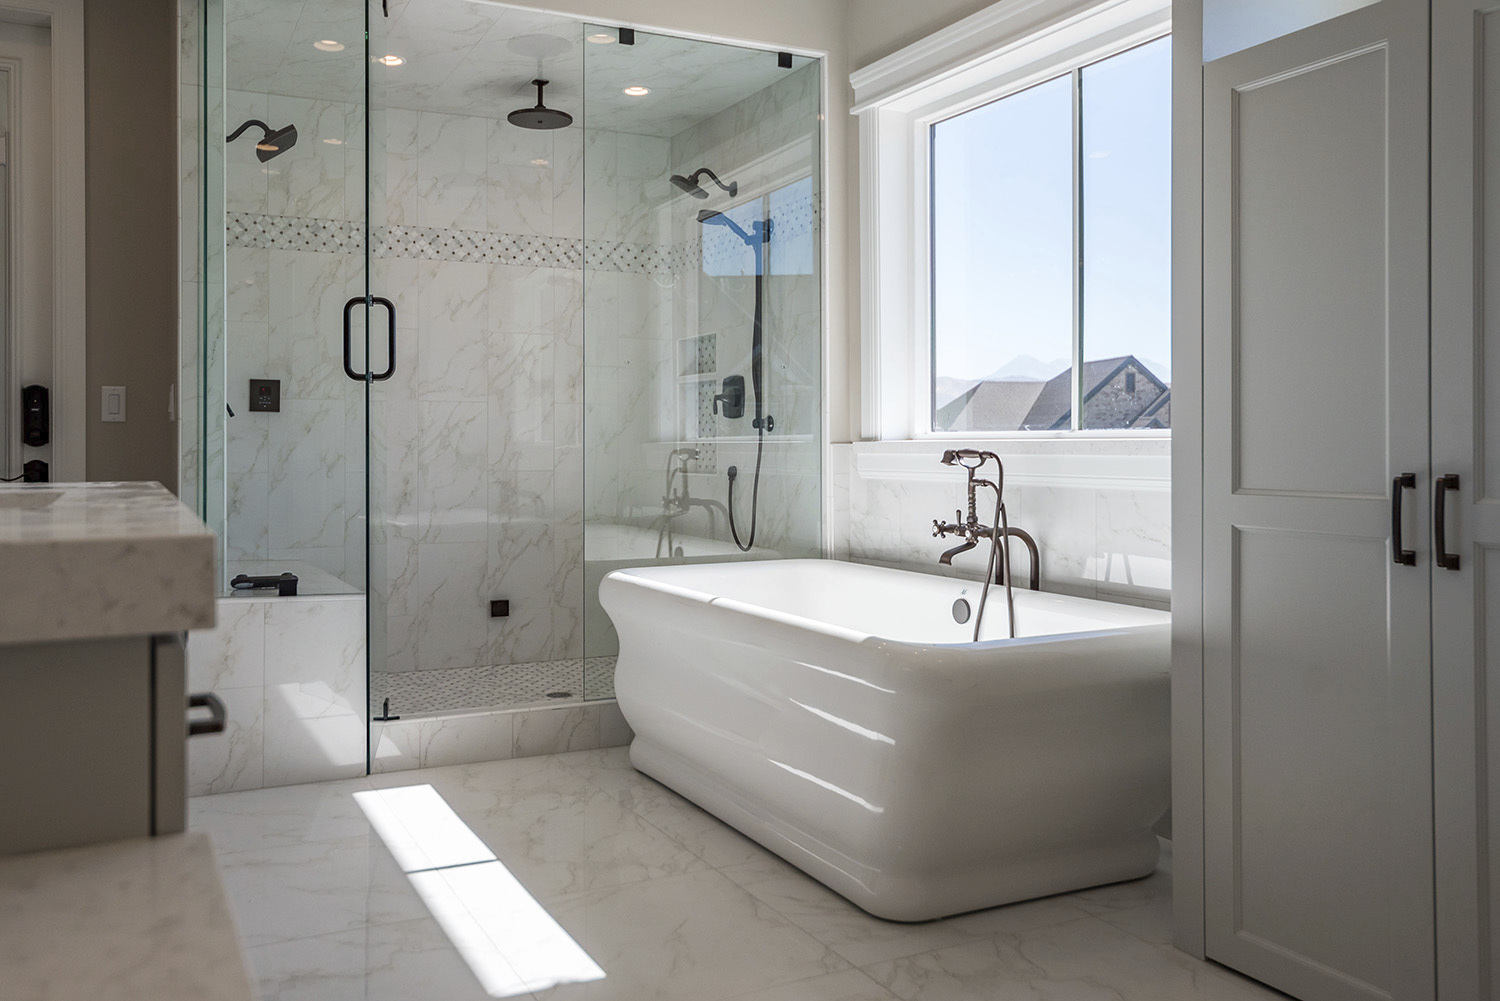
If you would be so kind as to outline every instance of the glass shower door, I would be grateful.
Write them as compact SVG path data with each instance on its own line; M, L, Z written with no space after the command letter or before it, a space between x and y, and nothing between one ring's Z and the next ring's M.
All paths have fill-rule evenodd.
M816 58L590 25L586 55L585 242L585 568L588 689L610 695L617 635L597 599L599 582L611 570L645 565L821 555L821 354L822 336L820 199L821 67Z

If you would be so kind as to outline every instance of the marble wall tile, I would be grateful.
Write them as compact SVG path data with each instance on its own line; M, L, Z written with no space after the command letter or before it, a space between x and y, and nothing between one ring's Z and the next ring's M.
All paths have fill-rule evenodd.
M228 478L226 507L225 554L228 560L269 558L269 473L241 473Z
M550 164L536 165L514 165L491 162L486 179L487 227L493 231L534 235L551 235L553 228L552 168Z
M488 593L485 587L488 558L485 547L469 543L424 543L420 544L417 595L419 602L413 624L416 635L416 665L419 670L470 667L484 663L488 644Z
M1096 571L1098 591L1169 599L1171 584L1171 499L1169 491L1121 490L1102 490L1098 494Z
M424 400L482 400L486 398L488 306L490 296L488 266L472 262L428 262L419 297L420 348L418 358L418 393Z
M422 541L432 543L482 542L486 538L488 485L487 469L487 423L486 404L481 402L421 402L418 406L420 449L419 521Z
M196 735L187 742L188 796L196 796L261 788L263 784L264 718L264 688L258 686L237 688L213 687L213 691L224 702L227 715L226 729L221 733ZM193 691L208 690L194 686Z
M344 546L345 459L344 408L342 400L284 400L277 420L270 427L269 542L271 551Z
M491 473L522 471L550 472L554 465L554 391L553 338L545 334L512 334L500 332L490 336L488 458Z
M482 713L430 718L423 721L422 736L422 768L501 760L511 757L514 751L514 723L517 713Z
M289 122L298 126L297 155L282 155L265 164L279 173L270 175L266 212L273 215L337 219L345 217L345 170L346 106L340 103L274 95L268 98L269 121L275 129Z
M510 334L553 334L554 285L550 268L532 268L509 265L491 265L488 277L488 317L491 329Z
M216 604L217 622L214 629L194 631L189 634L187 648L188 688L194 692L213 691L234 688L259 688L264 685L265 602L253 600L219 599Z
M365 604L363 596L339 599L287 600L269 603L266 612L265 727L264 784L281 785L360 775L365 769L366 712L365 675Z
M486 120L421 111L418 118L419 223L425 227L478 228L477 223L485 218L488 125Z
M615 702L606 702L598 706L599 722L599 747L604 748L627 746L634 738L634 733Z
M592 749L599 747L599 714L594 706L582 706L564 710L551 710L519 713L515 715L514 757L526 757Z

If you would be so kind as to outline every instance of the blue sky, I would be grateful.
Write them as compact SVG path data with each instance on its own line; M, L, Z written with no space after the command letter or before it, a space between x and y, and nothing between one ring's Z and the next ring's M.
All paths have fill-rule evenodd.
M934 130L935 374L977 380L1029 355L1059 372L1071 355L1072 272L1071 82L1062 76L940 124ZM1088 359L1134 354L1170 383L1170 45L1165 38L1092 65L1083 71L1084 289L1084 355Z

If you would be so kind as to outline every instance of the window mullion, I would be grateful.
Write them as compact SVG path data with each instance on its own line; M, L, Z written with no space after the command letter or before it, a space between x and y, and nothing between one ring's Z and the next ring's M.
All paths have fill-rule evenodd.
M1072 338L1071 429L1076 431L1082 428L1083 374L1083 307L1084 255L1082 152L1082 67L1072 70L1072 222L1073 263Z

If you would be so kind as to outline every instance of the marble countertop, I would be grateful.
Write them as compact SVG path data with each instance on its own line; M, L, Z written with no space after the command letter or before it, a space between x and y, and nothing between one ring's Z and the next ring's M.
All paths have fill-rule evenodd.
M0 484L0 571L4 577L5 597L0 603L0 644L90 639L156 634L213 626L215 536L194 514L158 483Z
M208 837L200 832L111 842L83 847L0 858L0 968L8 1001L72 998L154 1001L165 998L191 998L195 1001L249 1001L254 998L233 920Z

